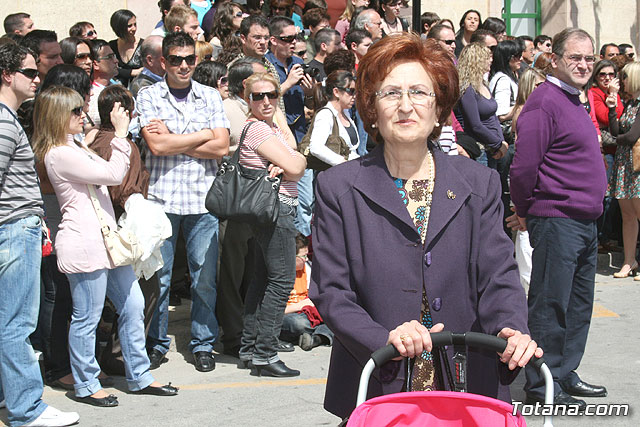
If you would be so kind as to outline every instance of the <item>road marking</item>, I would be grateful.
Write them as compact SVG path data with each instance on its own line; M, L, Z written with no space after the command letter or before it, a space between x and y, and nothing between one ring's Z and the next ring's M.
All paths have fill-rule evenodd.
M180 390L207 390L233 388L254 388L263 387L286 386L315 385L322 385L326 384L326 378L310 378L312 379L268 380L262 380L255 382L239 382L210 384L193 384L181 385L179 386Z
M620 316L616 313L606 308L600 304L596 302L593 306L593 311L592 316L593 318L610 317L619 318Z

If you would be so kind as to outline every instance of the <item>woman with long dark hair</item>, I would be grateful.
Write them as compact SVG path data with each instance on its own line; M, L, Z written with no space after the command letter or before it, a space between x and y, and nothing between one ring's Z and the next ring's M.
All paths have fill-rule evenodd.
M223 49L223 44L225 40L231 37L234 37L239 28L243 18L243 13L242 6L234 2L227 2L218 6L213 21L211 32L207 39L214 48L212 59L215 60Z
M118 38L109 42L109 45L116 56L118 63L118 73L115 78L119 81L126 87L131 79L139 74L143 67L140 46L144 40L136 36L137 28L137 20L135 14L129 10L121 9L113 13L110 20L110 26Z
M503 125L510 122L512 118L512 108L515 104L518 91L518 78L517 73L520 68L523 50L520 44L515 41L506 40L498 43L493 52L493 59L489 74L489 88L493 98L496 100L497 106L496 114ZM514 138L510 134L505 136L506 140L512 142Z
M456 35L456 45L455 54L458 58L463 48L469 44L471 37L476 30L482 25L482 21L480 13L476 10L470 9L465 12L462 17L459 24L460 26L459 30Z

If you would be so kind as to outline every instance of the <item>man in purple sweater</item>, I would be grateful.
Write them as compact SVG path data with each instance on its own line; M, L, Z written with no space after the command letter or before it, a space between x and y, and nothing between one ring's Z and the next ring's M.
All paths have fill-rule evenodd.
M579 92L590 78L595 60L593 39L581 29L567 29L553 37L552 56L553 74L530 96L518 120L518 138L516 152L511 168L511 196L517 212L512 218L520 230L528 229L533 252L531 280L528 301L528 325L532 336L544 351L544 357L554 377L554 404L559 405L578 405L582 410L586 405L585 401L571 396L591 397L606 396L606 387L591 385L582 381L576 372L584 353L592 311L597 253L596 219L600 216L606 187L606 176L595 127L579 99ZM544 381L532 367L526 367L526 390L528 403L543 401Z

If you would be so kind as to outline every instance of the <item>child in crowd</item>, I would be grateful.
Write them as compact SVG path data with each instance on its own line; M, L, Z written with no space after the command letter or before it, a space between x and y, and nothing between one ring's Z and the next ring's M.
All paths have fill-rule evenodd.
M303 350L308 351L321 345L331 345L333 340L333 334L324 323L313 303L308 297L308 290L311 268L308 258L308 239L299 233L296 238L296 279L285 310L280 339L289 342L297 342Z

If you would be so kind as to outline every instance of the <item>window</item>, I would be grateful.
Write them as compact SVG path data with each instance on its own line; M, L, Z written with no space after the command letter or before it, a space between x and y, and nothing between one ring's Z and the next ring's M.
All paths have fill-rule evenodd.
M533 37L541 33L541 0L504 0L503 18L506 24L506 31L508 35L515 36L527 35Z

